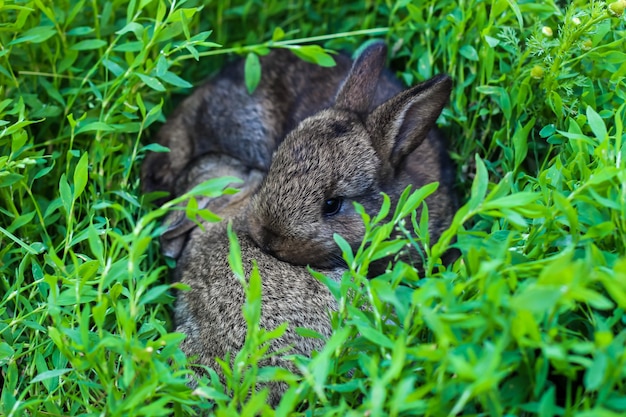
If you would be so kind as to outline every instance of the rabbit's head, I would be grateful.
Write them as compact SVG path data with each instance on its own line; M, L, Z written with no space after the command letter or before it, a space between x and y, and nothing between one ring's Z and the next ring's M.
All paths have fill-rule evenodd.
M357 201L370 213L377 212L382 202L381 191L396 198L411 181L404 172L406 158L422 144L448 100L451 89L451 80L446 76L439 76L398 94L371 111L368 108L376 92L378 80L385 63L386 47L381 43L375 43L364 50L356 61L337 95L333 106L302 121L286 138L276 151L267 176L251 202L248 219L250 236L263 250L282 260L295 264L324 268L344 265L340 250L332 238L335 232L345 238L353 248L358 247L364 235L363 222L352 203Z

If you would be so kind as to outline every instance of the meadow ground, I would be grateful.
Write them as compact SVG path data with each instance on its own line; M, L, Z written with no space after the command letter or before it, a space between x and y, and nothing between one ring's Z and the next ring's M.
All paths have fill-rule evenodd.
M626 33L625 2L493 0L441 1L233 1L218 2L149 0L4 0L0 6L0 415L122 415L129 416L184 415L203 409L222 415L289 415L460 415L617 416L626 413L626 132ZM371 221L365 247L354 254L356 266L340 285L330 286L342 306L333 317L334 334L323 351L311 358L295 358L302 375L257 366L267 339L276 336L254 327L260 294L257 285L248 286L250 337L225 385L205 377L194 391L185 384L193 362L178 349L183 335L172 333L171 310L176 284L169 281L167 262L158 252L159 219L171 208L153 206L154 196L140 194L139 167L147 151L158 150L149 140L178 101L233 54L255 57L273 47L290 48L305 59L325 63L329 56L321 49L355 51L364 41L384 38L390 47L391 67L408 86L444 71L454 78L453 98L438 122L450 139L448 148L456 164L460 208L449 231L437 242L430 242L423 217L401 227L415 229L426 244L427 276L419 280L414 270L400 262L379 279L363 280L363 269L379 252L406 244L408 240L386 241L390 227ZM268 380L285 380L290 388L276 411L265 405L265 390L248 396L249 388ZM438 259L453 243L463 255L445 269ZM400 210L414 210L422 195L419 190L400 205ZM254 84L254 68L247 79Z

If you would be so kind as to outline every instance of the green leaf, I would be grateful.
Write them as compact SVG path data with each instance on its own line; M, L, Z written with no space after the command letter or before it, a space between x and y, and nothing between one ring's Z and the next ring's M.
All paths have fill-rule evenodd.
M562 213L567 221L565 224L567 224L571 232L577 233L579 228L578 214L574 207L572 206L570 201L564 196L561 193L555 192L553 196L555 208Z
M92 260L84 263L77 268L77 274L83 282L91 279L95 276L98 271L100 267L100 262L96 260Z
M584 383L587 390L594 391L601 387L605 377L607 370L608 362L607 355L602 352L597 352L593 360L592 364L585 373L584 378Z
M32 254L38 254L39 252L37 249L30 246L7 230L3 228L0 225L0 233L6 236L12 240L20 246L27 251Z
M402 208L402 216L408 215L419 207L424 201L427 197L433 194L437 190L439 186L439 182L432 182L421 187L413 192L407 199Z
M557 406L555 402L555 386L550 386L546 392L542 396L539 403L539 417L552 417L557 415Z
M535 118L531 118L531 120L522 127L518 122L515 132L512 139L515 158L514 170L517 170L526 158L527 154L529 137L530 132L535 124Z
M159 58L157 59L157 63L155 71L155 76L159 77L166 73L169 67L169 65L167 60L163 55L159 55Z
M367 339L377 345L390 349L394 349L394 343L385 335L376 329L368 326L359 324L357 322L356 326L360 334Z
M5 172L0 172L0 188L10 186L18 182L22 179L25 178L21 175L16 173L12 173L4 171Z
M481 158L476 154L475 158L476 162L476 175L472 183L471 190L471 194L470 199L468 203L470 211L473 211L480 205L484 198L487 191L489 180L487 170L485 165Z
M99 39L91 39L87 40L81 41L75 44L70 47L71 50L81 51L97 49L105 46L108 44L106 41Z
M140 299L139 305L143 305L156 302L157 300L165 294L166 294L169 289L169 285L159 285L152 288L147 291Z
M347 264L352 267L354 262L354 255L352 249L347 241L343 237L336 233L333 236L334 241L335 241L342 251L343 257Z
M165 153L170 152L169 148L164 146L157 143L152 143L145 146L140 149L140 152L144 152L148 151L155 152L161 152Z
M285 37L285 33L283 29L279 27L276 27L273 32L272 37L272 41L278 41L284 38Z
M63 173L60 178L59 183L59 191L62 203L67 215L71 215L71 208L73 203L72 192L69 184L66 177L65 173Z
M318 353L316 357L311 360L307 367L309 371L313 376L314 385L314 389L319 392L326 383L331 363L331 358L337 350L341 348L345 343L350 334L350 329L346 327L339 329L333 333L321 352Z
M90 224L87 229L88 242L92 255L97 259L103 263L104 261L103 257L104 253L104 246L100 237L98 231L94 225Z
M56 29L52 26L38 26L22 33L22 36L8 43L7 46L9 46L27 42L35 43L35 44L44 42L53 36L57 33Z
M114 127L104 122L98 121L93 122L82 125L76 130L76 134L84 133L89 132L95 131L104 132L111 132L115 130Z
M244 70L245 76L245 83L249 94L253 93L257 87L260 81L261 77L261 67L259 58L257 54L250 52L246 57Z
M207 209L200 209L196 211L196 215L201 217L204 220L208 222L218 222L222 220L222 218L214 213Z
M262 286L261 279L256 262L253 262L253 267L246 286L245 285L246 298L246 302L243 307L243 312L248 328L248 335L250 335L259 324L261 313ZM239 253L232 256L234 257L229 256L229 261L232 261L231 266L235 272L235 268L240 268L240 265L236 265L236 263L241 263L241 255ZM277 331L282 334L286 328L287 323L283 323L282 326L277 327ZM233 231L229 230L229 234ZM235 257L239 257L238 261ZM240 273L244 273L242 269ZM278 333L275 337L279 337Z
M520 192L514 194L503 197L497 199L484 202L481 207L482 210L489 210L507 208L515 208L527 205L534 202L538 200L540 196L536 193L530 192Z
M55 378L63 375L73 370L70 368L65 368L61 369L55 369L43 372L39 374L29 382L32 384L53 378Z
M327 53L323 48L318 45L309 45L305 46L289 46L289 49L300 58L305 61L309 62L314 63L323 67L334 67L336 64L332 56Z
M507 0L507 2L513 11L517 20L519 27L520 30L523 30L524 26L524 24L521 11L519 6L516 1L512 0Z
M94 32L96 30L92 27L88 26L82 26L80 27L76 27L69 30L65 33L69 36L83 36L88 35Z
M459 49L459 53L464 57L469 60L474 61L478 61L479 59L478 54L476 50L473 46L469 45L465 45Z
M597 112L592 108L589 105L586 110L587 120L590 127L598 141L602 142L606 139L607 135L607 130L605 124L603 120Z
M327 338L315 330L301 327L297 327L295 330L297 334L303 337L312 338L323 340Z
M381 205L380 209L373 220L373 224L381 223L387 216L389 212L391 206L391 202L389 196L383 193L383 201ZM363 214L361 215L367 215L364 211L362 206L359 205L359 209L356 211ZM358 203L354 202L355 208L356 208ZM403 206L398 208L402 209L404 208L404 204Z
M124 73L125 69L120 65L113 61L109 59L105 58L106 59L103 59L102 63L114 76L118 77L122 75Z
M234 177L218 177L203 182L194 187L191 191L188 192L189 195L200 195L210 197L216 197L221 195L224 190L229 184L234 183L240 183L243 181L241 179Z
M558 92L554 91L552 91L550 95L548 103L549 103L553 110L554 114L558 117L562 117L563 113L563 101Z
M543 138L547 138L552 135L556 132L556 128L554 124L548 124L543 127L539 133L539 135Z
M534 285L515 296L512 300L511 304L515 309L526 310L537 313L544 313L552 310L563 296L563 295L559 288L552 286L540 286Z
M163 85L157 78L143 74L139 73L133 73L137 76L149 87L154 90L161 92L167 91Z
M232 229L232 223L228 222L227 232L230 244L230 249L228 259L231 269L240 280L244 280L245 276L241 257L241 248L239 242L235 233Z
M206 386L200 386L194 390L194 394L206 399L210 400L227 401L231 400L231 398L225 394L219 391L212 387Z
M143 34L144 28L142 25L134 21L127 23L123 28L115 32L118 35L123 35L129 32L133 32L137 38L137 39L141 39Z
M491 48L494 48L500 44L500 40L496 38L486 35L484 36L485 40Z
M50 97L51 98L58 102L61 106L65 107L66 103L64 99L57 89L48 81L44 78L42 77L39 81L42 85L46 91L46 92Z
M75 169L73 178L74 182L74 200L76 200L82 193L87 183L88 179L88 153L83 153Z
M374 253L370 255L369 260L374 261L388 257L398 253L399 251L407 245L408 241L402 240L393 240L395 241L382 242L376 246L376 249Z
M193 86L192 84L173 73L168 71L163 74L158 76L158 78L167 83L177 87L186 88L192 88Z
M151 126L151 125L162 117L162 109L164 102L162 98L159 103L150 108L146 117L143 123L144 128Z
M8 363L11 358L15 353L15 350L8 344L4 342L0 342L0 365L4 365L4 364Z
M126 42L119 44L118 44L113 47L113 51L120 52L141 52L144 46L143 42L138 41L134 41L132 42Z
M192 196L189 200L186 206L185 211L186 218L190 220L195 221L196 217L196 213L198 210L198 203L196 198Z

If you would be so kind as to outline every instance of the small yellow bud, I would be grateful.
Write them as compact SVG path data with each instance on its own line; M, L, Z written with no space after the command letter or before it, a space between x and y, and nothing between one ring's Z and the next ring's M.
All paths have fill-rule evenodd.
M612 3L608 5L608 10L610 14L616 17L618 17L622 15L626 6L625 2L621 0L619 0Z
M544 69L539 65L535 65L531 70L530 74L532 78L539 79L540 79L543 77L544 73Z
M581 18L575 17L573 19L572 17L572 22L576 25L578 26L579 25L582 23L580 19Z
M593 42L591 40L587 39L581 43L581 49L585 50L586 51L590 50L593 46Z
M611 332L607 331L599 331L594 334L594 337L596 346L602 349L606 348L607 347L612 343L613 339L613 335Z
M550 27L546 26L542 27L542 32L545 36L550 37L554 36L553 35L553 31Z

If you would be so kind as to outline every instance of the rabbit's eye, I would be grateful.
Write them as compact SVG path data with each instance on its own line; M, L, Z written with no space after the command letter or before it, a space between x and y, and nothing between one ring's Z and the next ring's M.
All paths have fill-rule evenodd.
M343 202L343 199L339 197L335 198L332 198L325 201L323 205L323 214L326 216L331 216L336 214L341 210Z

